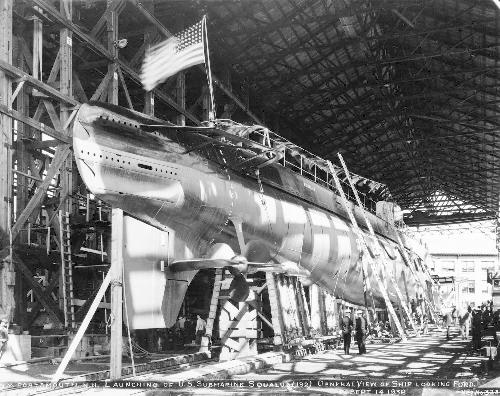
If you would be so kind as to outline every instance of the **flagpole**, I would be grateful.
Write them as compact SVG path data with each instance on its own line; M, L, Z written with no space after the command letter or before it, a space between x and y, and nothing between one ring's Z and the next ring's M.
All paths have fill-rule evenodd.
M214 121L215 117L215 104L213 88L212 75L211 71L209 51L206 19L206 15L204 15L202 21L202 30L204 50L205 60L207 79L210 97L209 111L208 116L210 122Z

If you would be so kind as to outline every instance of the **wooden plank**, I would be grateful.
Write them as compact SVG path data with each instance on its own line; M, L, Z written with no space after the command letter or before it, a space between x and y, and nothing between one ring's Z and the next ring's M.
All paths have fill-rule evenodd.
M240 328L232 329L231 336L231 338L241 338L254 339L258 338L258 330L254 328L246 328L238 327Z
M234 320L239 315L240 311L239 307L235 306L234 304L229 301L227 301L224 305L222 309L223 310L227 313L230 319L230 320Z
M47 174L42 183L37 188L35 193L18 218L11 231L12 239L14 241L18 235L20 230L24 225L24 224L32 214L41 204L50 185L52 180L58 172L61 166L70 152L69 146L64 144L57 147L55 155L47 172Z
M238 351L240 350L239 343L236 341L230 338L228 338L224 341L223 345L228 347L236 351Z

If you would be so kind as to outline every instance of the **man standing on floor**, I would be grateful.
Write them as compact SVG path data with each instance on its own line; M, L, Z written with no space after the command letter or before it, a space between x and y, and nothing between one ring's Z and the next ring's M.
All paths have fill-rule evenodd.
M350 316L351 311L348 307L344 311L344 316L342 319L341 324L341 328L343 337L344 345L344 353L349 356L349 350L351 342L351 335L353 328L353 322Z
M366 353L366 349L365 340L367 335L368 327L366 319L362 315L362 310L357 310L356 315L357 313L355 331L355 336L357 344L358 344L359 354L363 354Z
M481 348L482 325L482 315L481 311L478 307L473 314L472 319L472 338L473 350L477 350Z
M453 320L452 313L449 311L448 311L445 316L445 325L447 330L446 337L447 340L450 340L450 327L452 326Z
M466 312L462 315L460 319L460 323L461 335L463 340L467 340L469 335L470 324L472 319L471 314L472 310L470 306L469 305Z

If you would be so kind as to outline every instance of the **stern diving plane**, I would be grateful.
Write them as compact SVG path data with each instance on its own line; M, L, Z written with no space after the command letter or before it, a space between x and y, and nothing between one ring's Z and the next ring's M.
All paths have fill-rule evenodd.
M73 125L73 148L80 175L90 191L98 198L137 219L161 230L174 230L175 234L196 257L170 257L166 271L167 282L164 299L168 302L162 307L166 328L174 324L188 286L197 271L207 268L228 268L234 276L232 298L242 302L248 294L245 274L258 271L271 271L299 277L305 285L315 283L348 302L364 305L362 261L362 250L338 195L327 185L315 181L279 161L287 153L282 146L276 147L252 140L248 134L232 132L218 124L198 127L178 126L134 111L103 103L91 102L80 106ZM382 219L367 211L368 217L377 235L374 241L363 228L362 209L352 203L352 209L370 244L380 243L386 260L386 270L391 272L404 296L409 299L426 292L415 275L428 282L418 258L413 255L412 262L406 262L398 247L395 229ZM383 304L382 295L376 286L372 267L368 269L368 277L371 281L373 297L378 305ZM392 300L396 301L396 293L391 283L381 270L380 275Z

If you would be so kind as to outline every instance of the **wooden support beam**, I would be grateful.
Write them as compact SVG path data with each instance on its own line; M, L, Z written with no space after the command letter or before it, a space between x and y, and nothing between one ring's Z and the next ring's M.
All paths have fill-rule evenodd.
M118 15L115 10L111 10L107 15L106 21L107 29L107 48L113 59L113 63L108 64L108 74L112 75L108 87L108 91L107 98L108 102L114 104L118 105L118 65L114 61L118 59L118 49L116 45L118 38ZM108 6L109 9L109 3Z
M179 105L184 109L186 108L186 90L185 77L185 73L181 71L177 74L176 79L176 98ZM179 125L185 125L185 116L181 114L177 116L176 123Z
M75 106L79 104L77 101L68 96L61 93L56 89L47 84L40 81L34 78L25 72L21 70L7 62L0 59L0 68L8 75L17 79L23 79L29 84L36 88L36 89L52 98L66 103L70 105Z
M43 141L28 139L27 139L23 142L27 150L40 149L46 149L51 148L60 144L60 141L56 139L45 140Z
M112 208L112 243L111 266L110 270L111 278L111 313L112 317L111 328L110 375L110 380L115 380L121 378L122 356L122 307L123 291L122 287L123 277L123 249L124 215L122 210L117 208Z
M77 73L74 70L72 74L73 78L73 92L76 97L83 103L88 102L88 97L82 85Z
M87 328L103 297L110 283L111 277L109 271L102 283L98 293L95 298L84 319L70 345L63 359L56 372L52 378L51 383L58 383L60 380L69 362L80 342Z
M27 173L32 159L32 154L26 148L24 138L30 137L31 133L30 129L21 122L17 122L17 138L15 144L15 152L16 170L19 172ZM14 319L25 331L28 327L27 323L26 302L26 290L24 278L20 272L16 270L15 281L15 295L14 299L16 308ZM12 96L10 102L14 102L14 96L16 99L16 110L25 115L29 115L29 101L28 92L23 79L16 88L17 97L15 91ZM15 216L17 217L25 206L29 198L29 183L21 183L17 182L15 194L16 204L16 211ZM28 70L23 54L22 41L19 37L14 37L13 52L13 64L23 70ZM26 238L22 238L20 242L27 243L27 234Z
M0 116L0 248L10 245L11 241L9 237L11 216L12 198L12 119L3 113ZM7 64L12 63L12 16L13 4L12 0L2 0L0 3L0 62ZM0 271L0 314L8 315L9 321L13 319L15 307L14 294L14 286L13 282L14 276L12 261L7 261ZM3 70L0 70L0 105L7 107L9 104L12 91L10 75Z
M115 12L119 14L124 7L126 3L124 0L111 0L108 5L105 11L101 16L96 24L95 24L90 33L91 36L97 38L104 32L104 28L106 27L106 23L112 12Z
M64 318L63 314L59 309L57 305L50 296L34 278L33 274L29 269L15 253L10 258L15 265L16 269L20 271L24 276L29 286L33 291L35 295L47 312L54 323L59 324L64 324Z
M27 316L25 327L28 328L31 326L36 319L40 310L44 306L40 301L36 301L32 307L31 306L31 311L28 317ZM51 294L56 287L59 283L59 279L60 273L58 270L57 272L52 278L47 286L42 290L47 297L50 301ZM58 318L61 314L63 313L59 313ZM58 304L55 302L54 300L54 304Z
M284 339L284 326L282 312L282 308L280 302L280 297L275 275L269 272L266 272L266 281L269 294L269 298L271 306L271 317L272 325L274 332L274 342L273 342L276 347L281 347L287 340Z
M52 180L59 171L66 158L70 153L70 149L68 145L59 145L56 150L56 153L47 172L46 176L25 208L18 218L11 230L11 237L14 242L24 224L30 217L35 210L41 205Z
M104 77L101 81L93 95L91 96L90 100L92 101L99 100L107 90L109 84L113 75L113 74L108 71Z
M59 32L59 59L60 69L59 73L60 77L60 92L73 100L73 33L69 29L62 27ZM66 197L61 203L63 213L73 214L73 206L72 191L78 187L76 185L77 179L73 177L73 159L71 154L63 162L60 174L60 187L61 185L60 197ZM62 102L60 106L59 119L60 128L54 124L54 126L71 139L72 134L67 128L71 120L72 114L72 110L66 103ZM63 0L59 5L61 14L69 21L72 21L73 11L73 4L72 0ZM60 276L64 276L64 271L62 271ZM55 115L50 120L56 119Z
M10 109L5 105L0 105L0 113L1 113L17 120L55 139L62 143L70 143L70 137L66 136L61 132L54 129L44 124L24 115L16 110Z
M133 110L134 110L133 104L132 103L126 83L125 79L121 70L120 67L117 67L118 76L119 76L122 86L127 102L129 108Z

